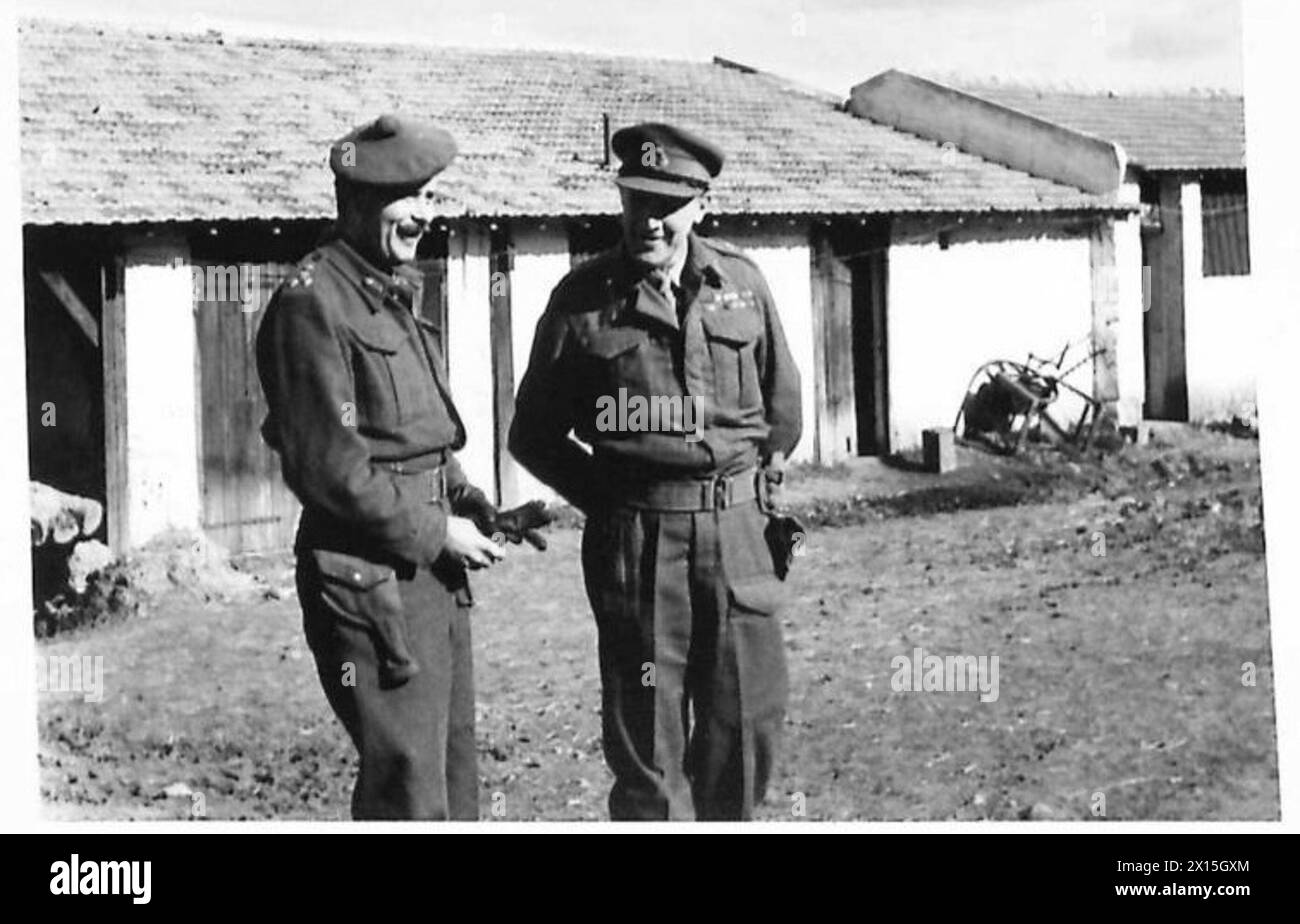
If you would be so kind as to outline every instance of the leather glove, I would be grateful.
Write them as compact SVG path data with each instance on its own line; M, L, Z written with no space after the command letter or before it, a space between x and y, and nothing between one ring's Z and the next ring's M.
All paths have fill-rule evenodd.
M497 508L490 502L482 491L476 488L468 491L453 504L453 513L470 519L481 533L491 538L496 530Z
M509 510L496 512L493 531L487 534L499 542L498 535L515 544L526 541L539 551L544 551L548 547L545 539L537 530L548 525L555 520L556 514L547 509L545 503L540 500L532 500Z

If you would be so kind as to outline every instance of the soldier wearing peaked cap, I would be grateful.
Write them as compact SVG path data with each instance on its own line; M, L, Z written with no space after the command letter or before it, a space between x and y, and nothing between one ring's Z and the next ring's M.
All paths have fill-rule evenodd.
M763 796L772 770L785 707L787 678L781 630L786 560L769 544L770 482L801 434L799 379L768 287L756 264L733 247L698 236L693 230L705 214L704 194L723 166L723 153L710 142L671 124L648 123L621 129L611 140L618 156L623 238L620 245L570 272L558 285L537 328L530 363L519 390L508 446L518 461L587 514L581 562L598 629L605 757L616 779L608 804L614 819L746 819ZM611 424L599 411L615 395L700 409L693 432L685 414L667 426ZM570 435L592 447L589 454Z
M496 514L483 492L468 482L454 454L465 443L465 430L448 391L439 330L419 316L422 276L410 264L435 212L434 178L452 161L457 149L449 133L408 118L386 115L340 138L329 150L339 210L334 236L301 262L297 272L273 295L257 336L257 366L269 409L262 434L280 456L284 478L304 507L296 540L298 590L306 634L327 699L360 752L360 769L351 804L355 819L477 819L478 807L467 569L490 566L503 552L481 530Z

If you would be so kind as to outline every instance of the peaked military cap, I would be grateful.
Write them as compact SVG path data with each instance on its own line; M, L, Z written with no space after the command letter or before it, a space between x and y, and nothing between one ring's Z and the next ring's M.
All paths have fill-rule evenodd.
M724 160L724 153L712 143L684 129L663 123L642 123L617 130L611 140L612 148L622 162L616 183L625 188L676 198L692 198L708 190L711 180L719 174Z
M358 127L334 142L330 150L329 165L337 176L352 182L376 185L421 185L446 168L456 156L457 146L451 135L445 130L413 118L385 113L370 123Z

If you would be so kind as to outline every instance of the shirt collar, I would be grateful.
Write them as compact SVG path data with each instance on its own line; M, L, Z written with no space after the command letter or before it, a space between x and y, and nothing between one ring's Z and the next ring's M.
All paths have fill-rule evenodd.
M689 257L690 245L689 240L687 247L683 248L681 255L671 264L661 271L670 281L672 285L680 286L683 272L687 264Z
M698 280L711 286L718 287L722 286L722 275L712 249L701 243L702 239L691 231L685 254L678 264L668 269L669 277L674 285L682 285L683 278ZM620 261L615 279L629 286L633 286L652 273L637 265L627 254L626 249L622 248Z
M611 281L635 291L635 298L631 305L633 311L675 329L679 328L678 307L672 304L670 295L662 290L653 275L635 264L624 251L620 265ZM695 284L721 288L723 283L713 250L706 245L695 234L691 233L685 258L682 262L676 285L690 285L693 293ZM684 293L682 297L694 297Z

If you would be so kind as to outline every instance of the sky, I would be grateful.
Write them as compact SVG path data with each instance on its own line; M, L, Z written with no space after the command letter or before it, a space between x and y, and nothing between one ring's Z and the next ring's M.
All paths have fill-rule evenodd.
M940 78L994 79L1082 89L1150 90L1224 89L1240 93L1242 81L1241 14L1237 0L785 0L658 0L630 5L572 0L313 0L114 0L110 11L101 0L18 0L19 14L156 25L234 33L421 43L476 47L529 47L704 60L720 55L837 94L890 66Z

